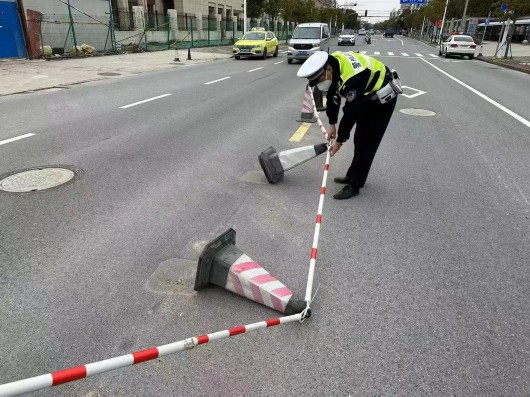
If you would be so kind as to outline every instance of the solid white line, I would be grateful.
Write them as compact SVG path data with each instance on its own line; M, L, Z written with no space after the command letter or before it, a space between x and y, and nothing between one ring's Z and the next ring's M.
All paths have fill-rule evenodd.
M495 101L479 91L456 78L451 75L433 64L424 59L420 59L424 62L428 64L445 75L485 100L519 121L526 126L530 128L530 122L521 116Z
M274 63L275 64L279 64L284 62L285 61L281 61Z
M419 53L415 53L415 55L421 58L425 56Z
M436 58L438 58L438 56L434 54L429 54L429 56Z
M228 79L230 79L230 77L226 77L212 81L204 83L206 85L207 85L221 81Z
M406 53L400 53L404 56L410 56Z
M248 71L246 72L253 72L264 68L262 67L258 67L260 68L256 68Z
M164 94L162 95L144 100L127 105L120 107L121 109L125 109L131 107L148 102L165 97L172 95L173 94Z
M36 135L32 133L27 133L29 134L26 134L12 138L6 140L0 141L0 145L3 145L12 142L29 137Z
M388 55L392 56L395 54L392 52L388 52Z
M375 55L380 55L380 52L375 51L374 54Z

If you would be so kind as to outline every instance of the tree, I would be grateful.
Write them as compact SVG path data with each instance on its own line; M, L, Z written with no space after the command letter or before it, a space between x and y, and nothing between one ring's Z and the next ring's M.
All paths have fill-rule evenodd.
M247 17L250 18L260 18L263 13L263 11L265 0L247 0Z
M278 17L280 13L282 4L282 0L266 0L263 7L263 11L268 15L271 17L272 21L275 21Z

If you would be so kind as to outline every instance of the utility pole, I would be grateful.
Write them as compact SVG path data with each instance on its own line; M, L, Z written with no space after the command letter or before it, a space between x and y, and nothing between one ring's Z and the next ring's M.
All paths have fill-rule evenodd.
M468 4L469 0L466 0L465 5L461 22L461 27L462 33L465 33L466 23L466 16Z
M446 0L446 3L443 17L441 29L439 36L438 45L440 45L441 44L442 36L443 33L446 16L449 0Z
M244 10L244 18L243 29L243 33L244 35L247 31L247 0L244 0L243 6Z
M77 46L77 42L75 33L75 29L71 11L70 0L67 0L68 11L69 13L70 24L72 32L74 44L75 52L76 56L78 52Z

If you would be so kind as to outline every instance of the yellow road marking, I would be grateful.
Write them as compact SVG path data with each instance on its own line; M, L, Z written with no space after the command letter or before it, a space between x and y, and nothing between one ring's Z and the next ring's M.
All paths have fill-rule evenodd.
M304 121L291 137L289 140L291 142L300 142L303 137L304 137L308 130L311 126L312 123L305 123ZM326 107L327 100L325 96L323 98L323 106Z
M291 137L289 140L291 142L300 142L301 140L307 132L310 127L311 127L311 123L305 123L304 121L296 131Z

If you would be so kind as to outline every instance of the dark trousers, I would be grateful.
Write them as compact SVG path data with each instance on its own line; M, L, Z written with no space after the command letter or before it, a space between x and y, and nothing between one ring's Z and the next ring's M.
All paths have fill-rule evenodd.
M371 101L363 102L360 106L356 123L356 127L354 135L354 156L351 165L346 174L349 178L351 187L362 188L366 181L369 171L378 148L387 128L397 102L397 97L384 105L379 102Z

